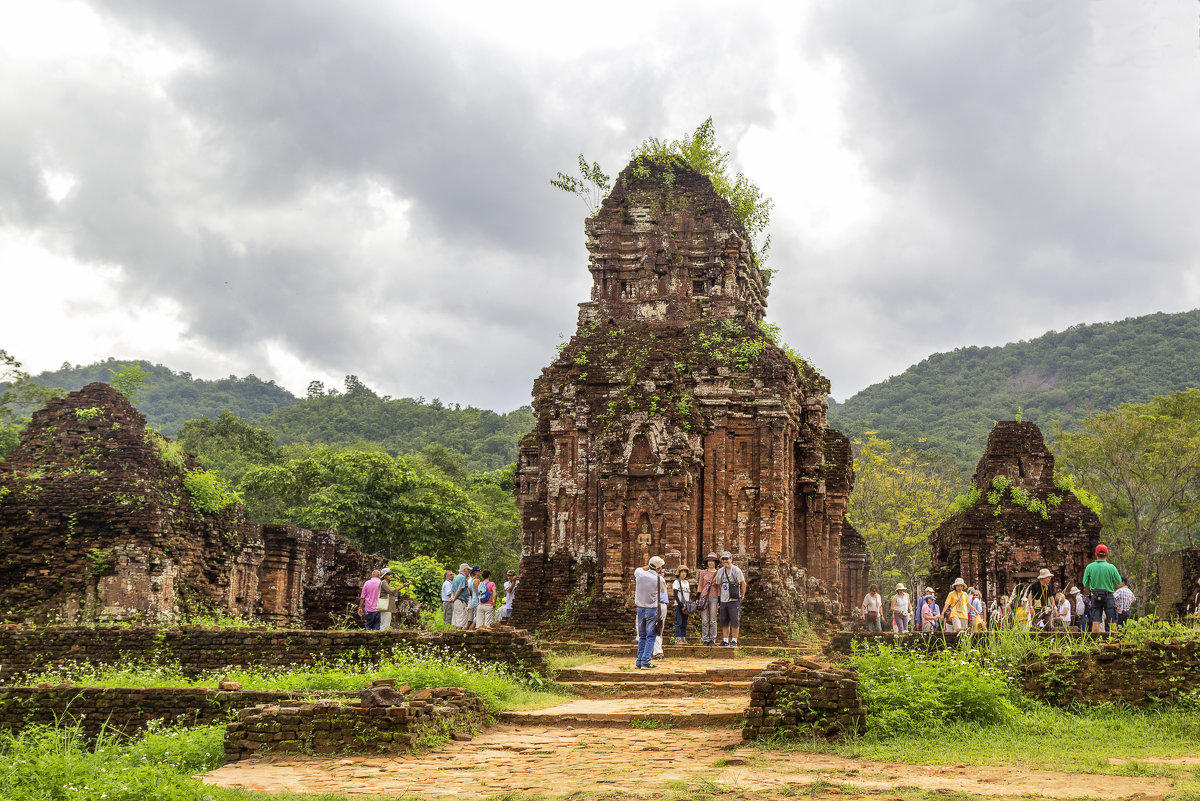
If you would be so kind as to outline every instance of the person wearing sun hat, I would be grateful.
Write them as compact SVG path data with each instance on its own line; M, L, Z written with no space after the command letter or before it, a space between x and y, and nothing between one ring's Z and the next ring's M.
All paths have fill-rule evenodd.
M689 607L694 610L694 605L691 600L690 569L685 566L680 566L675 578L671 585L675 610L675 626L674 641L676 645L687 645L687 628L689 616Z
M893 613L893 631L896 633L902 633L907 631L910 608L910 601L904 583L898 583L895 589L895 593L891 601L891 609Z
M1086 566L1082 580L1084 591L1091 592L1091 607L1090 611L1091 631L1098 634L1101 630L1101 622L1106 619L1109 631L1116 631L1117 611L1113 593L1121 581L1120 573L1116 567L1107 561L1108 550L1105 544L1099 544L1095 550L1095 560Z
M696 605L700 614L702 643L707 646L714 646L718 631L719 595L719 587L715 584L715 580L720 560L716 552L709 552L705 558L705 568L699 572L698 579Z
M1052 583L1053 575L1049 569L1043 568L1038 572L1037 583L1031 586L1028 592L1034 612L1034 626L1038 628L1049 628L1055 614L1056 605L1055 600L1056 590Z
M946 599L943 609L947 624L947 632L960 632L968 630L970 614L970 599L964 579L960 577L955 580L953 587Z

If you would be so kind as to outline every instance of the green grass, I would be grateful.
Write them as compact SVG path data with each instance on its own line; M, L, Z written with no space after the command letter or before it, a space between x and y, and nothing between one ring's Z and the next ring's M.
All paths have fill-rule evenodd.
M272 690L302 693L309 691L357 691L378 678L395 678L398 684L408 684L415 689L448 686L465 688L484 696L490 713L508 710L537 708L561 703L567 696L556 690L541 677L492 663L484 663L462 655L453 655L433 650L418 652L399 649L388 656L367 658L353 654L327 660L314 666L231 668L200 676L185 676L177 664L133 664L111 667L101 667L80 663L67 664L29 679L29 683L70 681L79 685L105 687L215 687L223 679L241 683L246 690Z
M764 744L763 748L834 753L850 758L918 764L965 764L998 765L1014 764L1061 771L1121 775L1184 775L1194 767L1140 763L1143 759L1195 755L1200 748L1200 716L1192 709L1175 709L1167 711L1139 711L1103 705L1086 709L1063 710L1040 704L1029 704L1005 723L935 724L917 732L891 735L869 732L857 738L839 743L814 740ZM1124 765L1109 764L1108 757L1134 761ZM1081 747L1087 743L1104 743L1103 750Z
M0 730L0 798L36 801L66 799L82 801L244 801L258 799L275 801L332 800L343 797L328 795L269 795L204 786L193 774L214 769L223 763L223 727L212 726L186 730L170 729L151 731L139 738L129 739L112 735L101 736L93 748L88 748L78 729L30 728L18 735Z
M586 650L574 650L570 651L552 651L547 654L547 662L553 675L562 670L574 668L596 659L596 655Z

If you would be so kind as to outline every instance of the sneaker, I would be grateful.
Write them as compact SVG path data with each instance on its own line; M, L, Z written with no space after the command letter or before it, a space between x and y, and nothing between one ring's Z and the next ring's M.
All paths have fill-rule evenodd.
M660 666L652 663L649 664L645 665L644 664L643 669L655 669Z
M735 648L738 647L738 642L736 639L732 640L730 645Z
M721 647L729 647L730 643L727 641L723 641L718 645Z

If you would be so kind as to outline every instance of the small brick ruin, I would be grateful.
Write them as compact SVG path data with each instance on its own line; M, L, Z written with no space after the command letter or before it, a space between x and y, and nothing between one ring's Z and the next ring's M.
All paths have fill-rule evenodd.
M1200 548L1190 548L1164 554L1159 560L1157 572L1156 615L1161 618L1174 619L1200 615L1200 552Z
M402 704L393 706L356 706L332 700L252 707L238 711L238 720L227 724L224 745L227 763L265 754L291 753L338 754L397 754L411 751L457 733L468 734L488 724L484 701L472 691L455 688L436 688L406 694Z
M355 550L334 532L248 523L239 504L212 515L195 509L183 479L199 466L191 455L179 451L174 464L161 453L166 440L147 430L145 418L119 392L100 382L50 402L33 416L18 446L0 466L0 619L37 621L125 620L217 612L275 623L324 627L356 601L361 583L383 560Z
M839 739L865 731L867 711L860 695L857 675L853 670L839 669L804 658L771 662L751 683L751 702L746 710L742 735L744 740L818 737L828 739Z
M1048 449L1036 423L1005 421L996 424L989 436L987 448L976 469L972 484L980 490L979 500L967 511L952 515L930 535L931 553L930 583L942 598L948 593L955 579L961 576L968 585L979 588L987 601L1011 593L1016 585L1033 583L1042 567L1052 571L1055 588L1064 589L1079 583L1099 541L1101 525L1099 518L1069 491L1055 485L1053 454ZM1011 487L1001 491L993 482L1000 475Z
M854 476L848 439L826 425L829 382L809 365L776 346L760 327L765 311L767 284L753 260L750 237L708 179L690 168L635 161L624 169L596 215L586 221L592 299L580 305L577 332L533 385L536 428L521 442L516 491L523 527L522 581L515 610L517 625L567 628L577 636L593 636L601 629L624 634L632 628L632 572L655 554L666 559L668 580L680 566L689 566L694 580L706 552L730 550L749 581L742 626L751 632L780 634L799 614L836 615L844 560L862 565L866 550L853 552L859 541L843 542L844 515Z
M1105 643L1096 650L1071 654L1051 653L1040 659L1032 659L1018 666L1014 672L1024 693L1055 705L1113 703L1143 708L1154 705L1175 703L1184 695L1200 691L1200 641L1160 641Z
M184 675L201 676L232 667L282 667L313 664L347 654L376 659L401 651L429 651L468 656L482 662L504 664L522 671L548 675L546 655L529 633L505 627L473 631L390 630L386 631L214 628L191 626L164 628L140 626L101 627L32 627L9 625L0 627L0 662L6 680L78 663L94 666L127 664L142 661L178 665Z

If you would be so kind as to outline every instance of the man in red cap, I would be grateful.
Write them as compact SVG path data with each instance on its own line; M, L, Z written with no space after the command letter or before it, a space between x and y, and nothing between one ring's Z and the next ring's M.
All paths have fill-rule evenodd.
M1108 549L1103 543L1096 547L1095 560L1086 567L1082 580L1085 591L1091 591L1091 605L1089 613L1091 622L1091 632L1099 633L1102 618L1107 617L1108 631L1115 631L1117 623L1117 611L1113 594L1116 588L1122 582L1118 569L1107 561Z

